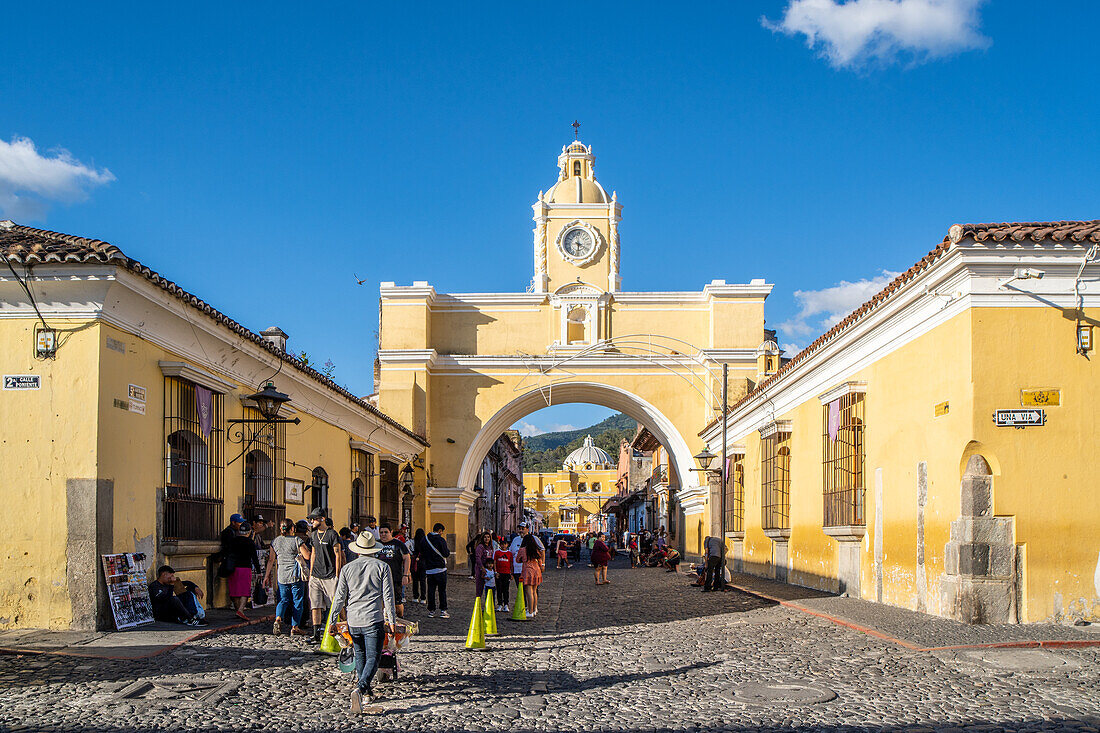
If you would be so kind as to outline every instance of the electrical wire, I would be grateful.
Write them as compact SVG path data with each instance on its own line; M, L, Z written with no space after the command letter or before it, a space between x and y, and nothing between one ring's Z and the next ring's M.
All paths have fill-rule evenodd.
M5 261L12 274L26 293L44 329L50 329L41 312L33 294L23 278L21 278L15 270L10 259L5 258ZM25 269L29 272L30 268L24 264Z

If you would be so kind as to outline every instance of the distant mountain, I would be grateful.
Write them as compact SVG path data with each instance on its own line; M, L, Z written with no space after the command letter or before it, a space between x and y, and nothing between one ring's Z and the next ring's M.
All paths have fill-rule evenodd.
M569 453L582 445L586 435L592 435L595 444L607 452L614 462L618 460L620 440L632 440L637 428L637 422L619 412L594 425L581 429L541 434L524 439L523 471L527 473L555 472L561 469L562 462Z

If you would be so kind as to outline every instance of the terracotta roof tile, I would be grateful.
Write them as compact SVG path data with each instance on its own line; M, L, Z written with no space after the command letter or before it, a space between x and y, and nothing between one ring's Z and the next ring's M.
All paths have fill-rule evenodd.
M1002 242L1008 239L1017 242L1028 240L1035 243L1046 241L1076 243L1100 243L1100 219L1081 221L1029 222L952 225L943 241L914 265L894 279L870 299L790 359L775 373L762 381L751 391L729 408L728 414L773 384L857 321L934 263L954 246L967 239L977 242ZM704 433L720 421L714 419L699 435Z
M240 336L252 342L291 365L299 371L348 399L364 410L380 418L406 435L427 447L426 439L403 426L366 401L354 395L330 379L293 356L278 349L256 334L145 265L125 255L119 248L106 242L23 226L6 220L0 222L0 255L11 262L27 265L50 263L112 263L138 274L184 302L194 307Z

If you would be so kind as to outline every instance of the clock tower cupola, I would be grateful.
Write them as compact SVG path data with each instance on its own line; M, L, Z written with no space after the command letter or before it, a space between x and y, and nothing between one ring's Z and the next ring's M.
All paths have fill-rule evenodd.
M534 292L554 292L562 286L580 281L605 292L619 291L619 244L618 225L621 218L621 207L614 193L609 194L596 179L594 169L595 157L590 148L577 139L563 147L558 159L558 180L549 190L540 193L534 206L534 276L531 287Z

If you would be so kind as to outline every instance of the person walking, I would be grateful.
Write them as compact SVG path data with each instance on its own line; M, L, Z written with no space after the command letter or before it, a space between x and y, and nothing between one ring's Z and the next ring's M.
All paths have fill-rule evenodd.
M586 540L586 547L588 551L588 555L589 561L588 563L589 567L595 567L595 564L592 559L593 552L596 539L595 535L589 534Z
M611 558L610 550L606 543L606 535L601 532L594 539L592 546L591 555L592 563L594 567L595 585L609 584L611 582L607 578L607 566Z
M423 528L418 528L411 542L410 550L412 558L411 572L412 576L412 601L416 603L425 604L427 600L425 565L424 560L420 554L420 548L426 535Z
M555 544L555 552L557 560L556 569L567 569L571 567L568 562L569 544L564 537L560 537Z
M512 577L513 567L513 556L502 536L493 555L496 578L497 599L498 603L496 607L497 611L509 612L509 581Z
M533 534L525 533L520 544L518 560L522 563L521 579L524 586L527 618L532 618L538 614L538 590L542 580L542 573L545 551L544 546Z
M273 576L279 591L272 634L279 635L289 610L290 635L308 635L301 625L305 609L305 584L300 559L307 561L306 541L295 535L295 525L292 520L284 518L280 524L280 535L272 541L263 585L270 586Z
M345 562L343 550L337 533L327 525L326 518L323 510L317 507L307 516L313 528L310 534L310 571L308 583L308 592L313 626L312 643L320 643L324 632L325 622L325 609L332 601L336 588L338 575Z
M250 524L246 521L239 524L236 535L231 540L228 547L228 559L233 569L227 580L228 591L233 609L238 617L246 621L250 620L243 612L246 604L252 595L252 571L261 572L256 545L252 537Z
M403 542L393 536L391 527L384 523L379 526L379 542L380 550L376 557L389 565L394 585L393 590L398 617L404 617L404 588L411 583L411 555Z
M725 547L721 538L713 536L708 536L704 543L706 557L705 564L705 576L703 588L703 592L708 592L712 590L721 591L724 586L723 568Z
M451 554L446 539L442 536L445 526L438 522L433 525L433 531L425 535L419 549L419 553L425 564L427 605L429 618L435 617L437 595L440 612L440 618L448 618L446 591L447 579L447 559Z
M372 683L383 648L386 632L395 633L396 613L394 598L394 582L389 565L376 557L381 549L379 541L369 532L362 532L351 546L357 557L341 569L333 598L333 618L344 611L353 649L357 684L351 695L351 709L353 713L363 713L363 704L373 702L377 697L372 688Z

